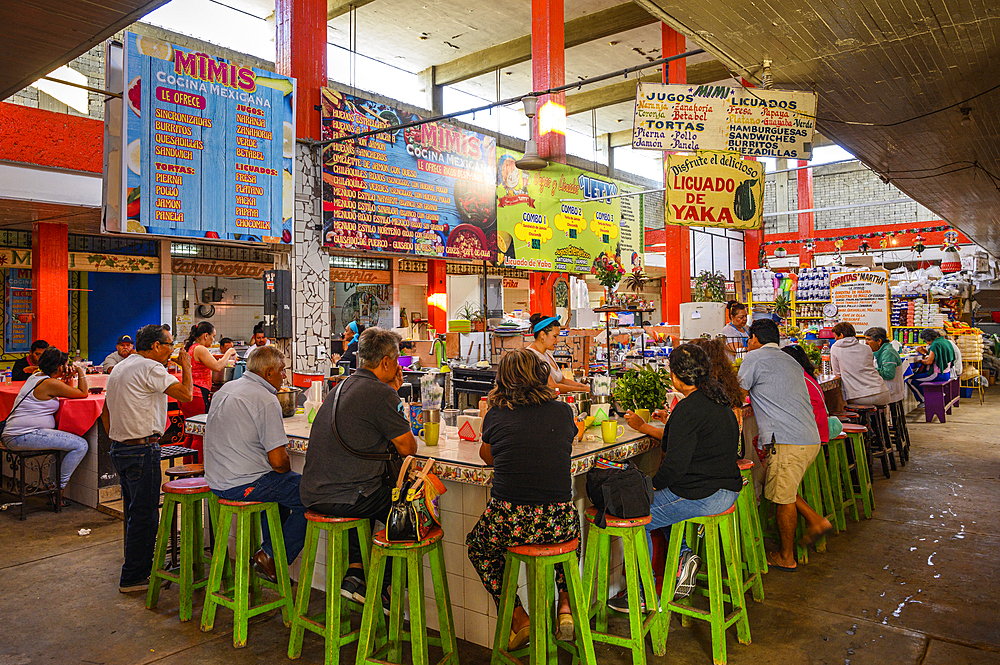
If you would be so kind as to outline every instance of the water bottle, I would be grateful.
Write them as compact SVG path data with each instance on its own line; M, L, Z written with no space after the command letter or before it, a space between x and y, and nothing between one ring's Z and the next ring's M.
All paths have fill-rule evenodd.
M832 370L830 362L830 353L829 346L824 346L821 355L821 373L824 375L828 375L832 374Z

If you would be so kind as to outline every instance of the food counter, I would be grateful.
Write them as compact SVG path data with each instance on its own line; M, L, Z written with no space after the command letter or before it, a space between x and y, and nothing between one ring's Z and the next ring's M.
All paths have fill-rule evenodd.
M493 471L478 457L479 443L460 441L453 430L435 446L426 446L418 441L417 458L435 458L435 472L448 490L439 499L444 537L444 553L457 637L488 648L492 646L496 619L496 607L468 559L464 540L486 508ZM619 420L625 431L613 444L605 444L600 438L600 428L589 429L583 442L574 442L571 469L574 479L573 499L581 516L581 526L586 523L581 513L589 506L585 490L585 475L598 457L615 460L633 459L644 472L652 474L661 460L657 442L625 426L623 420ZM311 426L302 414L284 420L289 442L292 470L302 472ZM425 596L430 599L427 605L427 625L436 630L438 625L428 564L425 560ZM613 594L619 590L621 584L622 554L619 548L612 548L611 582ZM318 555L317 568L313 581L313 587L322 588L325 584L325 547L320 545ZM187 418L186 430L193 434L204 434L205 415ZM526 602L526 582L523 569L520 581L522 600ZM298 574L298 562L291 567L293 578Z

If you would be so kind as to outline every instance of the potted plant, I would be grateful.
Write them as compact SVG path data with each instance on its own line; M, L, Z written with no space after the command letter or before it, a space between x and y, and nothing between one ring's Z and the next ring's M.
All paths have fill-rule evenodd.
M780 246L775 249L775 256L778 258L783 258L787 255L787 251L786 250L783 246Z
M605 301L609 306L613 301L612 292L619 282L625 273L624 269L615 257L605 254L601 254L596 258L592 267L592 272L606 290L606 296Z
M725 302L725 276L720 272L716 272L702 271L695 279L695 283L692 293L692 300L696 302Z
M648 276L642 271L641 267L636 266L632 271L622 279L623 286L631 291L635 294L639 294L643 289L649 280Z
M631 369L618 378L612 391L619 411L642 409L647 409L651 412L664 406L668 390L669 375L665 369L655 369L651 366L647 366L639 370Z
M789 296L782 292L781 292L774 301L774 313L783 319L789 316L791 309L791 302Z
M470 321L472 328L475 332L483 332L485 325L485 317L482 309L474 303L470 302L466 302L458 309L457 314L460 318Z

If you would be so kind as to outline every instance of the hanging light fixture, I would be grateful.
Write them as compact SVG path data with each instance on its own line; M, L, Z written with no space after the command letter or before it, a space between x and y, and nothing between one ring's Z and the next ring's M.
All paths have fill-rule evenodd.
M537 105L538 101L537 97L531 96L523 98L524 113L528 119L529 138L525 146L525 152L523 157L514 164L521 170L540 170L546 168L548 165L547 161L539 156L534 135L534 124L533 120L537 112Z

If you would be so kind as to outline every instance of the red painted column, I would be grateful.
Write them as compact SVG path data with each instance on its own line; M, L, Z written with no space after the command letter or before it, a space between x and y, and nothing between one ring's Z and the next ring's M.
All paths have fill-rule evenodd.
M68 259L68 226L58 223L35 223L33 227L32 240L32 296L34 317L32 323L32 335L34 339L42 339L63 350L71 353L76 350L68 350L69 338Z
M321 139L321 114L318 108L321 102L320 88L327 86L327 0L276 0L276 68L278 73L297 78L296 121L297 138Z
M666 322L671 325L679 325L680 319L679 304L691 301L690 232L688 226L665 225L665 277L662 282L661 293L663 316ZM686 49L685 37L663 23L662 28L662 56L667 57L683 53ZM663 73L663 83L682 84L687 83L685 59L666 64ZM664 153L664 185L667 177L666 165L668 153Z
M428 264L428 278L427 295L428 317L428 327L433 328L439 333L447 333L447 282L446 261L442 259L429 259Z
M800 168L808 166L808 162L804 160L798 160L799 171L797 171L797 208L801 210L813 208L813 175L812 168ZM798 248L799 264L804 267L811 267L813 252L806 249L806 243L814 234L814 213L798 213L798 236L801 241Z
M534 90L542 90L563 85L565 81L564 14L564 0L532 0L532 85ZM561 163L566 162L565 111L565 93L541 96L538 105L538 114L535 119L538 151L541 158Z

